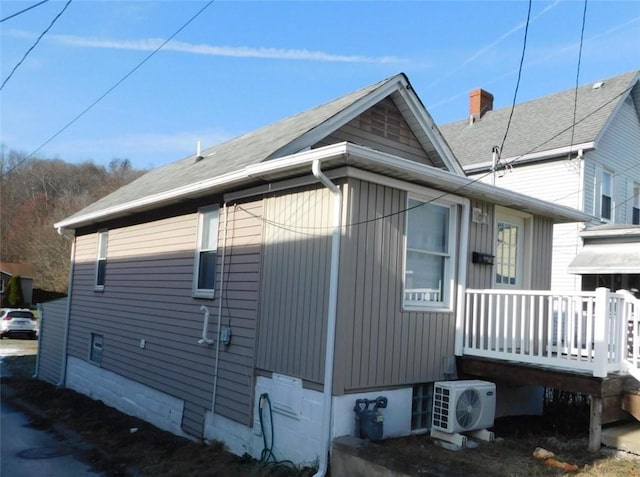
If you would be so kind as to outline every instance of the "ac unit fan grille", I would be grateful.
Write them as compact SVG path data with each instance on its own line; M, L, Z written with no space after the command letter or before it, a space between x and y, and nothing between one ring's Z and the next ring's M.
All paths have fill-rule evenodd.
M480 416L481 408L481 399L479 393L474 389L468 389L459 395L456 404L456 419L458 424L464 429L468 429L474 427Z

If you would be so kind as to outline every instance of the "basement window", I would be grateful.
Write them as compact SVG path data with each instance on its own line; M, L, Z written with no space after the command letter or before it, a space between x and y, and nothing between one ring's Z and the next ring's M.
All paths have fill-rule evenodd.
M102 361L103 343L103 336L95 333L91 333L90 353L89 358L90 361L100 366Z
M422 383L413 385L412 403L411 426L411 431L426 431L431 429L431 419L433 404L433 383Z

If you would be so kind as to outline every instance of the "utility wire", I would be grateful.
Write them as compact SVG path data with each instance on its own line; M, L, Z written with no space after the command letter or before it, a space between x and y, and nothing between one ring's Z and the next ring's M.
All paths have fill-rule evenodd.
M126 74L104 93L60 129L32 152L27 156L2 175L4 177L11 173L56 138L88 112L127 79L159 51L176 36L181 32L211 5L216 0L210 0L187 21L170 36Z
M587 7L587 0L584 0L584 4L582 20L582 24L580 38L578 58L577 69L575 83L574 101L573 114L573 122L574 126L571 131L571 138L569 148L568 159L572 158L571 157L571 149L573 145L575 132L575 124L577 112L578 97L579 81L581 61L582 52L586 19Z
M43 4L48 2L50 0L42 0L42 1L15 13L8 16L4 18L0 19L0 23L4 22L10 19L20 15L30 10Z
M524 37L521 57L519 65L517 80L511 109L504 136L498 152L498 159L500 159L505 142L507 138L510 126L514 112L520 83L526 49L527 43L528 31L530 20L531 10L532 4L532 0L528 0L528 5L527 20L526 18Z
M17 69L24 61L31 52L38 44L44 36L52 27L55 23L65 11L73 0L68 0L62 9L53 19L49 25L39 36L35 42L26 52L22 58L14 67L10 73L4 81L0 87L0 92L9 80L13 75Z

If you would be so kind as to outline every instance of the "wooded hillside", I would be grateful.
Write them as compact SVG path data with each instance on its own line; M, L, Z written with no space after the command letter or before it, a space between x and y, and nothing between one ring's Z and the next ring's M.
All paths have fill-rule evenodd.
M13 150L3 150L0 168L2 175L0 182L0 260L30 263L35 270L35 287L49 291L63 292L67 291L71 241L71 236L68 231L61 237L52 225L93 202L131 181L145 172L133 169L128 159L113 159L106 167L89 162L72 164L59 159L26 159L26 153Z

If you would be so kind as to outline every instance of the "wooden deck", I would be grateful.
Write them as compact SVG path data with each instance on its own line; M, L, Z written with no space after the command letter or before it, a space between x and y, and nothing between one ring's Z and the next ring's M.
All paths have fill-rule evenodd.
M482 378L492 381L499 381L511 384L530 385L538 385L557 389L562 391L586 394L591 397L591 412L589 450L596 450L600 448L602 437L602 425L613 422L632 419L632 415L623 410L625 398L629 390L638 389L640 383L628 374L618 373L611 373L604 377L596 377L590 372L509 361L470 356L457 357L458 374L467 378Z

